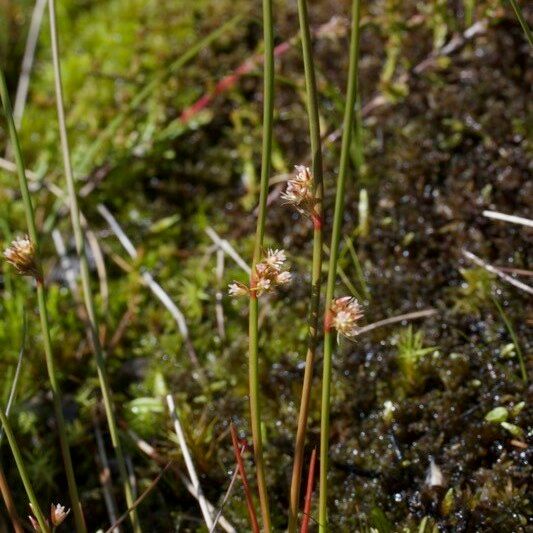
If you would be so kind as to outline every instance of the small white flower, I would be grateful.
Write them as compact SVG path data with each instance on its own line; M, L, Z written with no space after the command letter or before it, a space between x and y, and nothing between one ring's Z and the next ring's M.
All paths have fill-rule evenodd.
M249 291L247 287L241 283L237 282L232 282L234 283L229 284L228 289L229 295L232 296L238 297L247 295Z
M259 296L266 292L268 292L278 285L286 284L291 280L291 276L290 272L281 270L286 260L286 254L284 250L280 249L269 249L263 259L255 265L250 287L238 282L234 282L229 285L229 294L232 296L238 296L251 295L252 297Z
M66 510L64 506L58 503L57 505L51 505L51 514L50 512L52 524L55 526L59 526L66 518L70 512L70 509Z
M266 292L270 290L272 284L271 279L267 278L260 278L257 280L256 287L256 291L258 296L260 295L264 292Z
M255 266L255 270L257 274L258 277L263 277L267 275L269 270L269 265L265 262L260 262Z
M358 327L357 322L363 315L362 310L357 300L352 297L347 296L333 300L330 306L331 320L331 325L341 334L350 337L357 335Z
M277 285L281 285L286 284L290 282L292 278L292 274L288 271L283 271L277 275L275 281Z
M267 257L264 259L263 263L269 267L273 269L277 270L281 269L283 265L286 260L286 254L284 250L280 249L269 249L267 253Z
M314 204L313 185L313 179L309 168L301 165L297 165L295 177L287 181L287 187L285 191L281 196L284 200L293 205L299 211L306 214L310 214Z

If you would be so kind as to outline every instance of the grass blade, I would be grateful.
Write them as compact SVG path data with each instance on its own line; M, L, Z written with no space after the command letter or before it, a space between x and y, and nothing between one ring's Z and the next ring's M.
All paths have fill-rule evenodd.
M274 83L273 5L271 0L263 0L264 61L263 82L263 136L260 189L257 225L250 280L250 287L255 287L256 281L254 277L255 266L259 262L263 247L269 183L271 168L273 127ZM261 427L261 403L259 395L259 361L258 346L259 342L258 321L259 308L257 296L255 291L250 291L249 308L249 388L251 427L258 488L264 530L268 533L271 531L271 524L268 493L266 482Z
M309 407L311 397L314 363L318 338L318 323L322 274L323 222L323 172L320 125L317 88L311 42L311 36L307 5L307 0L298 0L298 8L300 29L306 84L307 110L310 128L310 138L312 157L312 169L315 204L313 215L313 252L311 280L311 291L308 321L308 336L306 360L298 421L290 493L289 520L288 531L292 533L296 532L301 481Z
M329 452L330 411L330 392L332 372L332 360L333 344L335 333L331 330L328 317L329 309L333 299L336 280L339 246L344 209L345 182L347 174L350 148L353 129L354 111L357 89L360 31L360 0L352 0L352 30L350 46L350 54L347 93L343 125L343 132L339 173L337 184L332 235L330 249L330 257L326 293L326 307L322 391L321 426L320 461L319 532L325 533L329 530L327 512L327 495L328 483L327 479Z
M46 364L52 392L53 402L64 466L68 484L70 498L77 531L84 533L86 528L75 478L67 436L65 422L62 407L62 397L56 372L51 341L51 327L49 321L47 305L47 294L43 279L37 278L36 283L36 288L41 327L42 331ZM0 68L0 94L7 122L11 144L16 163L20 189L24 207L28 229L28 233L36 248L36 255L39 259L39 241L33 207L17 132L13 118L11 103L3 70Z
M24 311L23 315L22 338L21 346L20 348L14 375L10 391L8 400L5 411L6 417L9 417L10 412L15 398L20 376L22 366L22 362L25 349L26 342L27 326L26 314ZM0 428L0 446L3 439L4 433L3 428Z
M70 213L80 267L84 301L87 312L93 350L95 355L97 370L109 429L128 508L132 507L134 499L132 488L128 477L112 403L112 395L107 374L104 355L99 336L99 329L90 279L89 267L85 250L85 242L82 229L73 175L65 116L63 92L59 54L58 34L56 25L55 0L49 0L49 7L50 31L58 121L62 153L70 207ZM141 531L137 514L133 509L130 515L133 528L136 533Z
M19 448L7 418L2 408L0 408L0 422L1 422L12 451L18 471L27 494L29 502L31 503L33 513L38 522L40 527L43 532L49 532L50 530L47 524L42 511L40 508L31 483Z
M533 47L533 35L523 14L521 9L516 0L509 0L510 3L523 30L530 45Z
M132 504L125 513L122 514L117 521L108 528L105 533L111 533L130 515L155 488L163 476L166 472L172 465L172 460L166 464L166 465L160 472L157 477L153 480L147 488Z
M198 495L198 500L204 520L209 531L213 524L213 520L199 481L185 438L183 431L175 406L174 400L171 394L166 394L166 401L175 429L178 440L190 479L195 490Z

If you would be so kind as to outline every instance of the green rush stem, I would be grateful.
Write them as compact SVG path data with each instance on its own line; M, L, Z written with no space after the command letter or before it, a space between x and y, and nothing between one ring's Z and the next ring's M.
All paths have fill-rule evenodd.
M322 226L323 216L323 172L318 100L307 6L307 0L298 0L298 7L300 30L306 85L307 109L309 122L312 157L312 173L314 180L314 196L316 200L313 216L314 227L311 290L310 304L308 320L308 342L295 445L293 468L290 492L289 520L288 529L289 533L295 533L297 529L302 470L304 458L306 434L313 376L313 370L317 343L318 329L318 317L320 300L323 238Z
M134 496L127 472L112 403L112 394L105 365L105 358L98 334L99 330L93 295L90 282L90 274L85 249L85 243L80 220L80 216L72 169L65 117L63 91L59 58L58 35L56 24L55 0L49 0L50 31L58 121L66 180L67 184L70 207L70 212L79 263L85 304L88 316L92 343L96 361L97 371L103 398L108 425L126 500L127 507L131 508L134 502ZM130 518L135 533L141 532L137 511L131 511Z
M50 327L47 309L46 296L46 290L42 280L37 280L37 296L47 370L49 377L62 454L68 485L68 489L76 525L76 531L81 532L86 532L86 528L74 473L63 414L61 392L57 378L51 342ZM29 236L36 246L37 261L40 265L39 256L39 241L31 198L28 185L23 158L13 117L10 99L3 70L0 68L0 91L4 110L8 126L11 143L15 158L19 178L19 182L26 218Z
M524 17L521 9L516 0L509 0L509 1L524 32L531 47L533 47L533 35L529 27L527 22Z
M38 502L32 486L19 448L7 418L3 410L0 407L0 419L12 451L18 470L26 491L30 503L31 503L33 514L37 520L42 531L46 533L50 531Z
M330 413L330 391L331 383L333 343L335 332L331 331L331 327L329 323L329 309L334 296L340 239L344 210L345 183L347 174L355 105L358 82L357 78L358 72L360 29L360 18L361 4L360 0L352 0L352 30L350 46L349 66L346 105L344 114L342 143L334 212L334 218L330 249L330 257L326 290L324 327L325 331L324 343L320 445L320 485L319 508L319 532L325 533L329 531L327 512L327 479L329 452Z
M263 0L264 52L263 91L263 136L260 191L258 216L254 250L251 273L250 286L254 287L255 283L254 274L255 266L261 258L264 236L269 181L271 169L272 140L273 132L274 56L272 0ZM258 299L253 291L250 296L249 309L249 390L251 426L259 497L264 531L270 533L271 529L271 523L263 453L261 426L261 408L259 388L258 366Z

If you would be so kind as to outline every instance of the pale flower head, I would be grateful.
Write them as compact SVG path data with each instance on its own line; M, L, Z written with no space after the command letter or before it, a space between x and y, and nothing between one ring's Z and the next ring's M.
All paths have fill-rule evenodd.
M277 275L275 280L276 284L281 285L283 285L289 283L292 279L292 274L288 271L284 271L282 272L281 272Z
M310 214L314 204L313 185L313 180L310 169L302 165L297 165L295 168L296 172L295 176L288 180L286 190L281 196L286 202L293 205L300 213Z
M265 262L263 261L256 264L255 269L256 273L258 277L263 277L267 275L269 270L269 265Z
M70 509L66 510L65 506L58 503L57 505L51 504L51 510L50 514L52 523L55 526L59 526L66 518L70 512Z
M229 295L232 296L237 297L244 296L248 294L248 288L243 284L238 282L234 282L230 284L229 283L228 289Z
M269 292L277 286L289 283L291 279L291 275L289 271L282 270L287 258L284 250L280 249L268 249L262 260L255 265L250 287L238 282L234 282L229 285L229 294L232 296L240 296L249 295L252 297L261 296L264 292Z
M40 279L41 275L36 256L36 248L35 243L27 236L16 238L3 253L5 260L13 266L20 275L31 276Z
M339 333L348 337L352 337L357 335L358 327L357 321L364 316L360 305L356 299L352 297L347 296L333 300L330 307L331 319L331 325Z
M267 292L271 289L272 283L271 279L263 277L262 278L258 278L257 283L256 281L255 289L258 296L260 296L263 292Z

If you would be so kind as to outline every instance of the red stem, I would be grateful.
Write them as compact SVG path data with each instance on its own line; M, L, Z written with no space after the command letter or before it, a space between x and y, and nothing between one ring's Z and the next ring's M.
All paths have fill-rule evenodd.
M326 332L330 332L332 328L332 324L333 318L332 314L330 310L325 311L324 322L324 331Z
M263 62L263 54L257 54L246 60L230 74L222 78L211 92L206 93L193 104L185 109L180 116L181 123L186 123L202 110L210 105L216 96L232 88L239 81L241 77L252 71ZM286 53L291 47L291 41L285 41L274 48L274 56L278 57Z
M247 507L253 533L260 533L260 531L256 514L250 489L247 478L238 440L237 433L233 422L230 427L232 442L233 447L239 473L242 481L246 499Z
M317 213L313 212L312 217L313 226L315 230L319 230L322 229L322 218Z
M311 513L311 508L314 482L316 461L316 448L314 448L311 456L308 476L306 492L303 515L302 523L300 533L308 533L308 531Z

